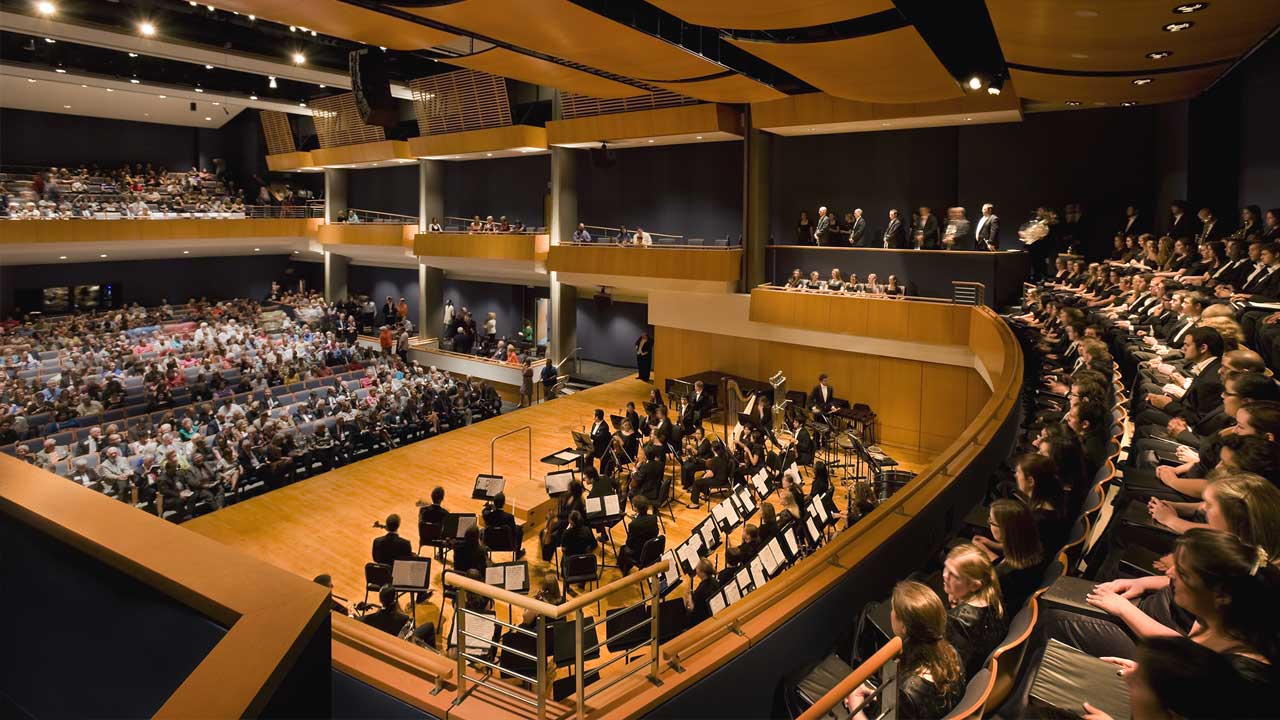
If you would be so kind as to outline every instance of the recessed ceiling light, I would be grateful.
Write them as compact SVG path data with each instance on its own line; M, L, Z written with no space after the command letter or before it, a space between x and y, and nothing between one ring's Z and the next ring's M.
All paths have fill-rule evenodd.
M198 93L202 93L205 91L202 89L203 88L198 87L194 88L194 91Z
M971 121L972 119L972 117L967 117L966 116L965 121Z
M1200 11L1208 7L1209 3L1205 2L1197 2L1179 5L1173 8L1172 11L1177 14L1188 14Z
M317 35L316 31L312 30L311 29L310 33L313 37L317 36Z
M1120 104L1125 107L1135 106L1137 103L1134 101L1125 101Z
M1169 57L1173 54L1172 51L1166 50L1162 50L1158 51L1154 51L1146 54L1145 58L1156 60L1164 59Z
M254 95L250 95L249 98L250 100L254 100L254 101L258 100L258 96Z
M167 96L162 94L157 96L160 99L166 99L167 97Z
M209 11L213 11L215 10L214 6L210 5L206 5L206 7Z
M204 117L205 121L211 121L212 119L212 117Z
M1145 78L1139 78L1132 80L1132 84L1140 86L1149 84L1153 82L1152 78L1147 77Z
M654 139L650 139L649 138L648 143L654 143L655 141Z
M293 254L300 254L300 251L294 249Z
M100 254L100 258L106 258L109 256L106 254Z
M27 82L32 83L38 82L33 78L27 78Z
M256 16L251 14L247 16L250 21L256 21Z
M220 102L216 102L216 101L211 104L215 106L220 106L221 104Z
M304 102L300 102L299 105L301 107L306 107L306 103Z
M105 88L106 92L114 92L114 89L112 88Z
M386 50L388 49L384 46L379 46L379 49L384 52L388 51Z
M132 52L131 52L127 55L131 58L137 58L139 54Z
M318 87L322 89L326 88L327 86L324 84L318 84Z
M260 250L260 248L253 248L254 252L259 252Z
M296 26L291 25L290 24L289 29L291 32L296 32L297 30Z
M1090 55L1083 53L1071 53L1070 56L1075 59L1087 59Z
M59 256L59 259L65 260L69 256L61 255L63 256Z
M44 41L47 43L53 44L57 41L53 39L45 36Z
M81 84L82 89L83 88L87 88L88 87L87 84Z
M1195 23L1191 21L1183 21L1179 22L1175 22L1164 25L1162 29L1167 32L1178 32L1187 30L1193 27Z
M493 154L491 153L486 153L487 158L488 157L492 157Z
M277 82L275 76L268 76L268 86L273 89L277 88Z
M145 36L150 37L155 35L157 31L156 26L149 21L143 21L138 27L140 33Z
M972 76L968 81L968 85L970 89L976 90L980 88L982 84L981 79L976 76Z
M36 3L36 10L40 15L47 16L55 13L57 9L53 3L46 0Z
M130 83L135 84L139 84L141 83L140 79L136 78L130 78Z
M214 69L214 66L211 64L206 64L205 67L206 70L210 70Z
M696 139L700 139L699 140L703 139L703 136L696 136Z
M1098 17L1099 13L1094 10L1078 10L1074 12L1075 16L1083 18L1093 18Z
M184 250L183 252L182 250L182 254L189 254L189 252L188 250Z
M305 63L306 59L305 55L299 52L293 52L292 55L292 60L295 65L300 65Z
M881 125L882 127L886 127L891 125L891 123L889 122L882 122Z
M71 109L71 105L63 105L64 109Z
M55 68L55 73L66 74L67 70L63 68Z
M1077 100L1068 100L1064 102L1068 106L1077 106L1081 105L1081 102Z
M193 7L197 7L199 3L195 1L197 0L188 0L190 6Z

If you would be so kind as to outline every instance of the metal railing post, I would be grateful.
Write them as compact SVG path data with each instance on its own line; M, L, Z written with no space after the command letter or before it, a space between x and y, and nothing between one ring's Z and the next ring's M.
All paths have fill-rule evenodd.
M650 578L649 585L651 598L650 602L651 620L651 648L653 667L648 679L656 685L660 685L662 681L658 678L661 668L660 643L660 607L661 595L653 578Z
M546 617L539 613L537 617L537 686L535 690L537 701L537 720L545 720L546 714L546 695L545 688L547 678Z
M467 603L467 590L458 587L455 599L455 616L454 623L457 630L458 645L457 650L457 662L458 692L455 704L462 701L466 694L466 668L465 649L466 645L465 624L466 613L462 609ZM447 646L448 639L446 637L445 641Z
M575 644L576 705L577 717L581 720L585 719L584 706L584 659L583 638L585 617L581 609L580 609L576 611Z

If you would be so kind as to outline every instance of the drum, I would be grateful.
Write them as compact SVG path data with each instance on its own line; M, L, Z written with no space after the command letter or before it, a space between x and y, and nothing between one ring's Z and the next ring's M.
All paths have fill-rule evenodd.
M856 446L854 438L847 434L842 434L836 438L836 444L842 451L849 452L853 452Z
M886 470L877 473L875 477L875 489L878 502L883 502L908 483L915 476L914 472L895 470Z

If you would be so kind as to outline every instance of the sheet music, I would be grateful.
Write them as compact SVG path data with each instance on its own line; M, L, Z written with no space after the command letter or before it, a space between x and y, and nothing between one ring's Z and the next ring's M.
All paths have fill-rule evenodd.
M783 536L788 548L789 548L792 556L797 556L799 552L798 544L795 536L794 527L786 531Z
M721 503L712 507L711 514L713 518L719 525L727 522L725 503Z
M713 615L724 609L726 605L724 597L722 593L716 593L710 597L709 602L710 610Z
M738 586L740 593L744 596L754 590L754 583L751 576L750 568L744 568L736 574L735 581Z
M505 580L504 585L507 590L515 591L519 591L523 589L525 585L525 566L521 563L514 564L505 566Z
M394 560L392 571L392 587L403 587L424 588L428 586L429 561Z
M601 513L603 509L603 505L602 498L598 497L587 497L585 500L585 508L588 515Z
M752 482L761 498L767 497L771 490L768 481L768 469L763 469L752 477Z
M709 550L717 546L717 537L714 523L708 523L704 522L700 529L700 533L702 537L703 545Z
M491 585L501 587L504 582L504 574L503 567L494 565L486 567L485 579L485 583Z
M729 501L726 501L721 504L725 507L725 515L728 522L731 527L735 527L742 521L733 503Z
M564 471L548 473L545 477L544 484L548 494L558 494L567 491L569 485L572 478L572 473Z
M774 539L761 550L759 557L763 564L763 568L769 577L776 575L781 563L780 553L775 552L775 548L778 540Z
M603 497L605 513L608 516L615 516L621 514L621 508L619 499L617 495L611 493Z
M459 538L463 538L468 530L473 527L477 526L478 522L476 516L461 516L459 519L458 529L456 537Z
M762 557L763 553L759 553L750 563L750 569L754 583L758 587L766 582L768 578L765 569L764 562Z
M749 489L744 487L739 490L738 497L744 511L748 514L754 513L757 509L757 505L752 497Z
M492 643L469 636L471 635L487 638L492 637L495 633L497 626L494 620L487 616L476 615L468 613L464 621L468 635L466 639L466 652L474 654L482 654L492 647ZM458 636L458 624L454 623L451 630L449 644L456 645Z
M581 458L579 454L573 451L567 450L556 453L552 457L565 462L574 462Z
M726 601L726 604L730 605L741 599L741 593L736 583L727 583L724 588L724 593Z
M822 538L819 530L811 517L806 522L806 527L808 531L810 539L816 543Z
M696 547L691 543L687 543L681 546L679 558L683 561L690 570L695 569L700 558Z
M481 475L477 477L475 484L475 488L482 491L487 492L489 483L489 477L487 476Z
M825 507L822 494L814 498L814 508L819 518L824 525L829 522L829 516Z

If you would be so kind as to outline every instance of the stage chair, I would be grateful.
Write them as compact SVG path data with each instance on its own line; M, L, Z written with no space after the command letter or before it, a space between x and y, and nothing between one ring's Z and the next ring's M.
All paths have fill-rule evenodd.
M392 579L392 568L384 564L370 562L365 564L365 576L366 588L363 602L367 603L370 591L377 592L385 585L390 584Z
M421 554L422 546L429 546L437 549L436 557L443 561L451 545L448 540L442 537L443 527L440 523L418 522L419 539L418 554Z
M598 588L600 577L599 566L595 553L568 556L564 558L562 577L566 591L571 584L587 584L594 583ZM600 613L600 604L598 600L597 605L597 612Z
M637 562L637 568L642 569L658 561L665 554L666 542L665 535L660 535L645 542L643 546Z
M985 704L993 691L996 677L991 666L980 670L967 683L965 694L953 710L945 716L942 720L980 720L984 714Z
M662 508L666 508L671 517L673 522L677 522L672 507L674 503L674 477L664 477L660 489L657 506L655 513L659 520L663 533L665 533L665 524L661 512Z
M1087 518L1081 517L1074 524L1069 534L1066 544L1061 551L1066 560L1066 566L1069 574L1076 574L1084 543L1088 535L1089 525Z
M1019 672L1025 653L1027 642L1034 630L1038 617L1038 604L1034 595L1012 620L1004 641L993 651L988 664L994 664L995 674L994 686L985 703L985 711L989 713L999 707L1008 697L1017 681Z
M493 552L512 552L512 562L516 561L522 544L523 526L501 526L492 528L485 528L483 534L483 541L488 555L491 559Z

